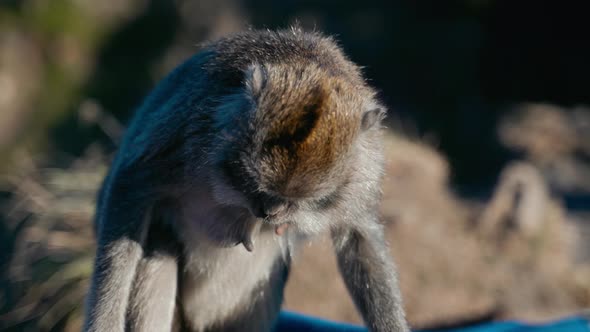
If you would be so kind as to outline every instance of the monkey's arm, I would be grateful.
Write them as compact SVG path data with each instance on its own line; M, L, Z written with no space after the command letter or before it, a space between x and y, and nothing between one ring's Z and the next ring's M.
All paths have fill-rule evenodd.
M355 303L370 331L381 332L387 331L404 332L409 331L404 315L395 267L389 256L389 250L384 238L382 227L374 220L367 220L365 225L371 225L359 230L348 228L342 228L332 231L332 236L340 270L346 285Z
M125 185L111 182L103 191L103 197L97 213L98 230L97 239L97 250L91 288L87 300L87 311L84 331L96 331L123 332L125 328L126 313L132 284L136 271L138 263L142 256L142 244L145 233L148 207L143 204L135 204L129 192L126 188L130 188L129 183Z

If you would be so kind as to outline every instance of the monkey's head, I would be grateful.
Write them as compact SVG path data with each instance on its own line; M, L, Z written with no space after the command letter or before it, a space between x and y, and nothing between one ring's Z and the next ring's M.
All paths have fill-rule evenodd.
M363 158L361 151L368 141L362 138L378 129L378 125L384 113L374 100L374 94L361 79L355 80L341 74L334 73L313 63L252 65L246 72L244 90L219 110L216 122L220 129L222 145L216 155L217 168L222 171L214 185L215 198L222 204L239 205L247 209L255 216L277 226L286 223L293 224L297 227L318 230L327 226L310 216L322 214L320 210L336 200L342 188L346 186L352 173L357 171L357 158Z

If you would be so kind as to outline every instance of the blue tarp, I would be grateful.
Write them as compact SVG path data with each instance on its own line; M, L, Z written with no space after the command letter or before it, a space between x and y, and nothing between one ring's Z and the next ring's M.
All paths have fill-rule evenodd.
M520 322L507 321L505 322L493 322L478 324L460 328L429 330L422 332L590 332L590 323L586 318L580 317L573 317L545 324L528 324ZM333 322L290 312L281 312L276 330L278 332L367 332L366 328L342 323Z

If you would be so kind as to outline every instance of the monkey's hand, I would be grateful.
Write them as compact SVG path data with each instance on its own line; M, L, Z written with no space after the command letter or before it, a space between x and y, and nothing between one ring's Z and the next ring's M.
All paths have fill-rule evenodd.
M366 220L364 229L352 229L343 227L332 231L332 236L340 270L348 289L352 296L355 303L370 331L377 332L409 332L405 318L394 264L389 257L389 251L383 235L382 227L375 221Z
M262 220L253 217L249 217L244 220L245 229L242 234L241 238L241 242L248 252L253 252L254 246L262 225Z
M257 237L259 236L264 220L259 218L254 217L249 214L244 214L239 217L238 226L238 245L241 244L250 252L254 251L254 247ZM285 233L289 225L288 223L284 223L274 227L275 233L276 235L281 236Z

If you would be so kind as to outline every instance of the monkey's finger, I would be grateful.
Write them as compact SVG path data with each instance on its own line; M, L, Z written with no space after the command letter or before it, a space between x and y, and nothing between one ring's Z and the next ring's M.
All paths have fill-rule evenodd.
M242 243L246 249L250 252L252 252L254 247L255 241L258 234L262 225L261 221L257 219L254 219L250 224L244 235L244 238L242 239Z
M253 250L253 245L254 245L252 241L250 240L244 239L242 242L243 245L247 251L252 252Z

